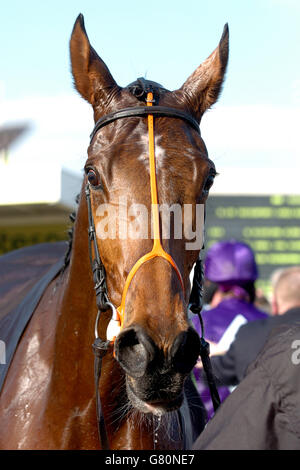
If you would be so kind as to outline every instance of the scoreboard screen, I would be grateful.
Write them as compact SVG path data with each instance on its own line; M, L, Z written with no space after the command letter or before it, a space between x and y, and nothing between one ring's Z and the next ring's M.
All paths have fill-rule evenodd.
M206 228L205 245L206 249L214 243L221 240L234 239L248 243L254 251L259 270L259 286L266 290L268 289L271 275L275 270L300 264L300 195L239 196L213 195L208 198L206 205Z

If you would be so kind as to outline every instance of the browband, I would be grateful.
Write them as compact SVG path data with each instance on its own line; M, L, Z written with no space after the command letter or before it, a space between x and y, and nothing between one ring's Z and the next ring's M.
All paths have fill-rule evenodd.
M115 112L106 115L102 117L97 121L93 130L90 136L90 141L92 141L94 137L98 130L110 123L122 118L133 117L137 116L140 117L144 117L150 114L154 116L159 116L172 117L182 119L189 123L200 135L200 129L199 124L195 118L181 110L174 108L162 106L154 106L150 107L144 106L133 107L125 108Z

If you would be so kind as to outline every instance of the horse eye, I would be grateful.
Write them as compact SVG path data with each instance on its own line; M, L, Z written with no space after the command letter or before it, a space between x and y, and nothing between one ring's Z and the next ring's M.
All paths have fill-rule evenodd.
M98 174L95 170L91 169L88 169L87 172L87 177L88 181L91 186L96 187L100 185L100 178Z
M204 186L204 191L207 192L209 191L212 186L214 182L214 177L213 175L209 175L207 179Z

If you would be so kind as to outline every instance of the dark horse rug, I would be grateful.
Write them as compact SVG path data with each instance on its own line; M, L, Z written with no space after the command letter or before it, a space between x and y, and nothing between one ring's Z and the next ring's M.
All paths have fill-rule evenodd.
M46 243L23 248L4 255L0 258L0 340L4 342L5 346L5 364L0 364L0 392L19 341L46 288L62 269L65 263L65 254L67 250L67 242L58 242L56 243Z

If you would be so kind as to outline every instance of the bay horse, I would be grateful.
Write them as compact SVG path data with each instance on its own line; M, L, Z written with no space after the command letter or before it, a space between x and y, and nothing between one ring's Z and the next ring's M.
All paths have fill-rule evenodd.
M179 431L180 418L176 411L185 404L183 390L199 354L199 336L190 326L187 310L191 288L189 274L199 255L199 249L185 249L186 236L162 238L158 216L154 225L154 242L150 216L146 236L135 239L121 236L118 230L116 236L100 237L96 228L104 221L98 207L117 207L125 195L128 203L146 207L149 215L155 205L153 184L157 182L156 193L158 204L191 205L193 209L190 223L195 227L196 205L205 203L216 172L197 127L204 112L215 103L221 91L228 59L228 28L226 24L218 47L194 72L179 89L172 92L155 83L141 78L126 88L118 86L107 67L91 46L85 29L83 16L79 15L74 25L70 41L71 66L76 89L92 106L96 125L91 138L73 231L72 244L62 268L46 285L22 334L6 375L1 395L0 414L1 418L0 445L2 449L183 449L184 433ZM95 379L91 346L94 338L106 338L107 327L115 321L117 326L109 339L100 341L107 347L103 358L100 350L101 375L100 386ZM97 417L105 426L107 443L99 442ZM51 249L33 248L37 265ZM19 273L26 268L26 256L22 265L16 252L11 256ZM155 171L151 173L150 139L153 144ZM142 259L130 279L124 298L124 290L133 266ZM151 116L155 118L154 132L149 130ZM97 399L102 414L98 418L95 410ZM156 255L146 259L145 254L153 253L156 241ZM118 228L125 221L118 218ZM96 359L98 346L95 341Z

